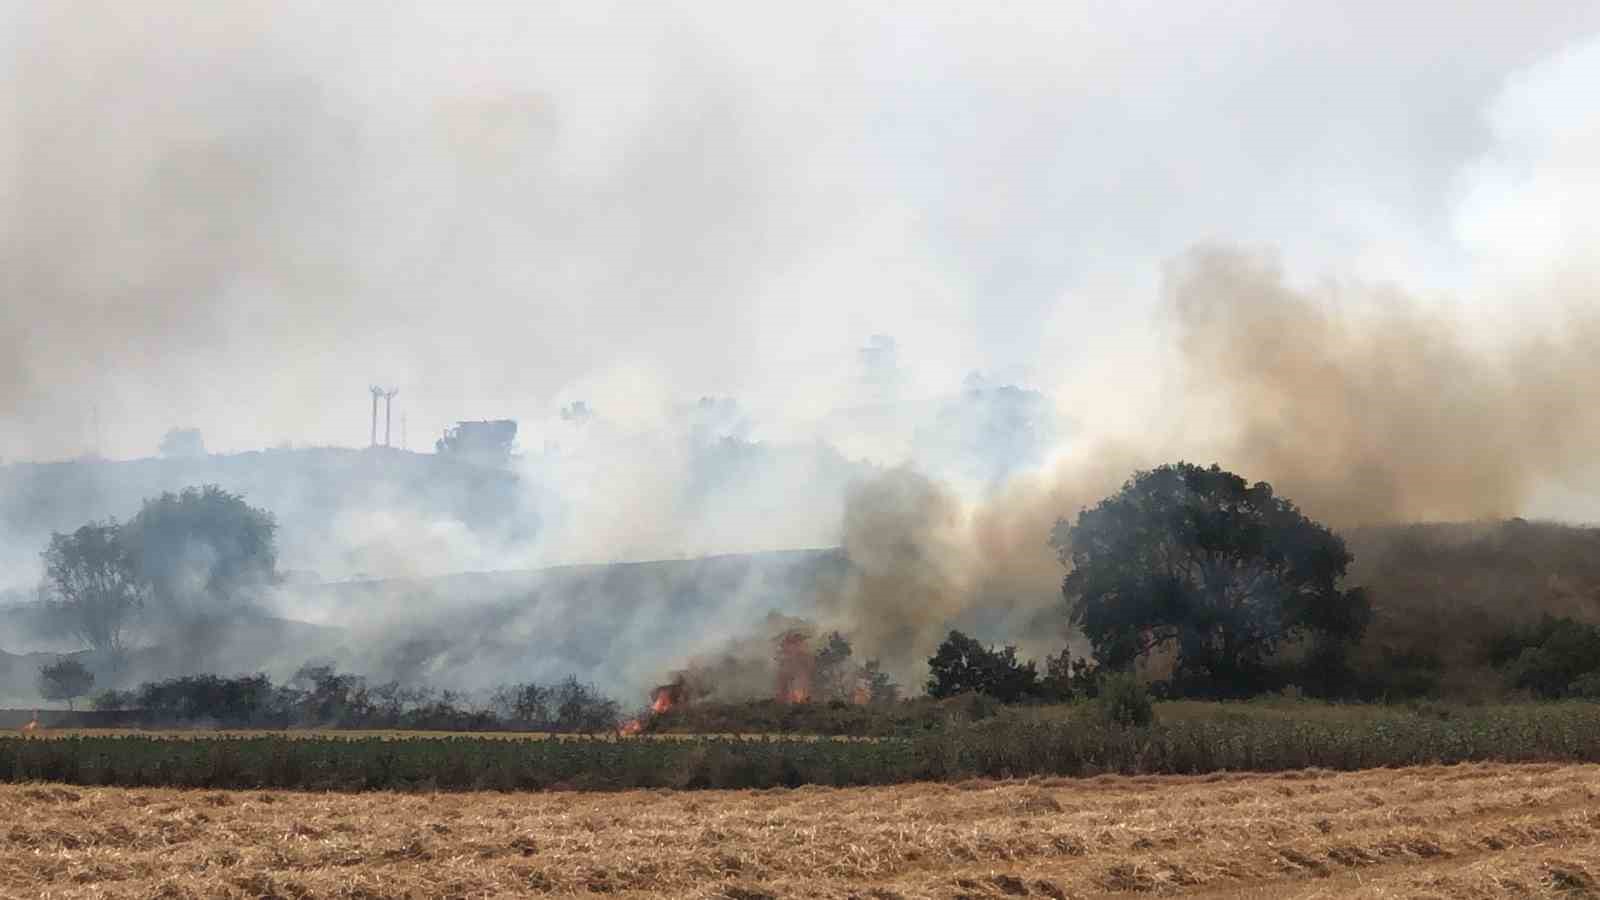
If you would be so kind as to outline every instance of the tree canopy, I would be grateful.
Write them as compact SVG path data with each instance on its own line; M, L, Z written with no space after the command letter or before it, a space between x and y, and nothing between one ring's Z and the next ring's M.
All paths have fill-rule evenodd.
M813 677L815 698L823 701L850 700L853 687L853 674L848 665L853 652L850 642L839 631L833 631L824 638L822 646L816 651Z
M121 537L140 576L154 598L166 602L200 599L215 601L236 599L242 591L270 583L276 574L275 522L271 512L249 506L241 497L214 485L187 488L176 494L169 492L145 501L139 513L124 526Z
M92 649L119 658L124 650L124 632L130 620L143 605L146 594L131 557L121 539L121 527L113 520L101 523L92 522L69 534L53 533L49 544L42 554L45 570L45 580L41 590L43 598L69 630Z
M1266 659L1286 642L1306 636L1333 643L1358 639L1371 615L1364 592L1340 587L1351 556L1340 536L1308 517L1264 482L1252 483L1215 465L1208 468L1182 462L1136 473L1116 494L1079 514L1076 523L1058 520L1050 541L1070 571L1062 584L1070 619L1089 639L1100 664L1120 669L1159 648L1176 654L1176 679L1219 693L1246 693L1256 688Z
M53 663L47 664L40 668L38 686L41 696L51 701L66 700L71 710L75 698L87 694L94 684L95 676L77 659L63 658Z
M1005 702L1012 702L1037 693L1039 689L1036 663L1018 661L1015 647L1009 645L1000 650L985 646L975 639L959 631L952 630L929 661L930 673L926 691L935 698L943 698L966 692L982 693Z

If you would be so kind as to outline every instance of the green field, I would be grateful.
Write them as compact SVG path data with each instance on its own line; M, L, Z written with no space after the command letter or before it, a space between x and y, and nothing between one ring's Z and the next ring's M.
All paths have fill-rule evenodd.
M1567 702L1483 707L1423 707L1344 706L1308 703L1159 704L1155 724L1132 728L1102 723L1088 704L1008 709L978 721L950 721L927 734L871 740L793 735L644 737L350 732L206 732L60 734L50 739L0 738L0 782L48 781L92 785L339 790L502 790L672 788L760 788L809 784L848 786L993 777L1173 774L1318 768L1340 770L1477 761L1522 762L1600 762L1600 703Z

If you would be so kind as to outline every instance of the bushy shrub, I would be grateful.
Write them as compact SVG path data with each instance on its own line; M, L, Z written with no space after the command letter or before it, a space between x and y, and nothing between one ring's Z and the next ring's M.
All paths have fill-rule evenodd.
M1105 724L1127 727L1142 727L1150 724L1154 718L1154 708L1147 688L1133 675L1125 673L1116 673L1102 677L1100 681L1098 694L1094 701L1094 707L1098 719Z
M1039 682L1040 694L1045 699L1060 702L1071 700L1075 693L1072 667L1074 663L1067 648L1062 648L1058 653L1045 656L1045 671Z
M1587 700L1600 700L1600 671L1586 673L1575 680L1567 687L1567 692L1570 697Z
M94 695L90 701L92 708L99 711L115 711L133 708L137 705L137 699L133 691L122 691L114 689L106 689Z
M372 728L471 731L508 729L591 733L615 730L620 720L618 703L572 677L555 685L517 685L496 691L491 708L478 708L460 694L389 683L370 686L364 677L338 672L328 665L306 665L286 685L276 686L263 674L222 678L215 675L186 676L143 684L134 692L105 692L96 701L116 705L96 708L136 710L143 723L156 726L205 724L232 727L301 727Z
M945 711L950 721L958 723L975 722L991 719L999 713L1002 707L999 701L985 694L977 692L968 692L940 701L940 705Z
M952 697L970 691L988 695L1005 702L1013 702L1040 694L1037 667L1033 661L1023 662L1017 658L1015 647L1009 645L999 649L987 647L960 631L952 630L929 661L930 675L927 685L928 695L938 698Z
M1546 618L1520 637L1520 649L1505 668L1507 681L1514 688L1530 691L1541 698L1554 699L1569 695L1572 687L1585 676L1600 671L1600 627L1579 622L1569 618ZM1508 640L1495 648L1500 654L1508 655L1516 644Z
M214 675L196 675L144 683L135 691L135 704L154 723L182 723L205 721L234 725L275 724L273 687L265 675L225 678Z

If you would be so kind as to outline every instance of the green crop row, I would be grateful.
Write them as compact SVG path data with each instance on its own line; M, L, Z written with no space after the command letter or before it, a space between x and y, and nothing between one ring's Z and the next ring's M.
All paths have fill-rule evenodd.
M670 740L590 738L512 741L465 737L290 739L262 736L175 739L151 736L78 736L42 740L0 738L0 782L50 781L94 785L341 790L498 790L670 788L761 788L810 784L850 786L987 776L1202 773L1218 771L1275 771L1312 767L1343 769L1475 761L1600 762L1600 703L1559 703L1460 710L1444 716L1398 710L1355 716L1258 714L1243 706L1130 728L1098 723L1076 712L1017 712L912 738L867 741L711 737Z
M0 781L48 781L93 785L334 790L500 790L740 787L764 787L813 783L845 785L880 784L903 780L912 767L911 747L904 743L827 740L714 738L681 740L574 738L513 741L467 737L382 739L252 737L170 738L142 736L76 736L46 740L0 739Z
M1078 717L1015 716L977 724L922 743L945 753L938 771L947 776L1086 775L1109 772L1128 774L1197 774L1221 771L1280 771L1307 768L1340 770L1481 761L1528 762L1600 762L1600 704L1573 702L1454 710L1444 715L1389 709L1356 716L1338 714L1338 708L1307 705L1305 717L1295 717L1274 709L1253 709L1247 704L1220 704L1208 715L1171 716L1139 729L1093 724Z

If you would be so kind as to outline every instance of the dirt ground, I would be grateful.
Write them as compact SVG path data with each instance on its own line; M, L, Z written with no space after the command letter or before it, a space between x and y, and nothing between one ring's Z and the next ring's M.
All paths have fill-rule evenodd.
M1487 765L1375 771L925 784L888 788L676 793L670 792L418 795L93 789L47 785L0 786L0 896L22 898L116 897L461 898L591 894L657 898L823 898L1098 897L1132 893L1217 898L1600 896L1600 766Z

